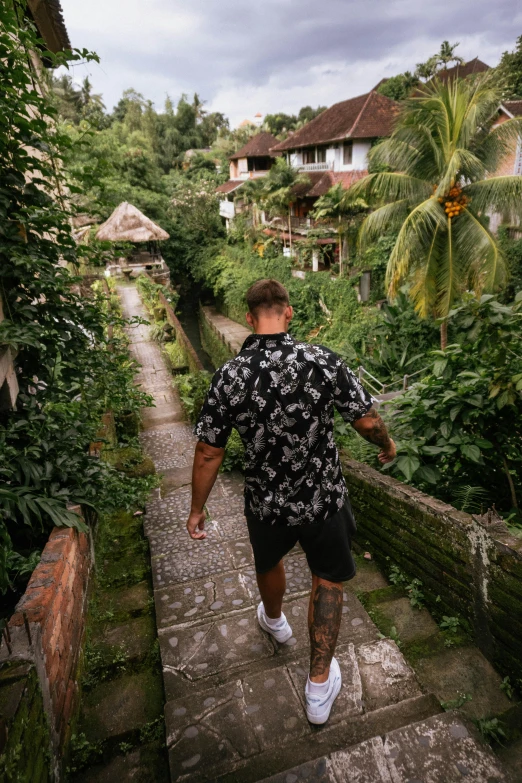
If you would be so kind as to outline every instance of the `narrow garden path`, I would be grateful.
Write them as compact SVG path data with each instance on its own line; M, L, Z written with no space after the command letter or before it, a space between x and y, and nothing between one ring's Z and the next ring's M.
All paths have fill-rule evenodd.
M345 684L326 727L314 728L308 724L302 704L308 661L307 607L310 578L303 552L296 548L286 558L288 589L285 610L295 633L286 645L275 644L258 626L255 611L259 598L243 514L242 477L229 474L220 476L209 499L208 537L204 542L192 541L184 530L190 502L190 471L195 440L189 425L184 422L180 402L158 345L149 340L147 326L130 328L131 350L142 366L139 382L156 399L156 407L144 412L142 444L165 480L146 508L145 531L150 543L155 602L166 698L165 719L172 781L240 783L269 780L273 783L321 782L400 783L419 781L450 783L461 778L477 783L508 780L493 753L477 739L472 727L458 713L444 713L437 698L422 686L394 641L382 636L359 599L388 585L373 563L358 557L359 575L345 586L342 626L337 654ZM122 287L118 290L126 317L146 314L135 287Z

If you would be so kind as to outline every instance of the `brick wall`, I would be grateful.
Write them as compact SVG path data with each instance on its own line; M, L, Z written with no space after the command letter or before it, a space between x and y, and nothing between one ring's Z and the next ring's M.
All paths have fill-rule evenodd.
M70 528L54 528L44 550L39 564L33 573L26 590L9 622L14 646L13 655L23 657L22 642L27 642L26 622L30 632L31 644L28 657L34 660L39 676L46 710L49 720L53 748L57 758L68 737L69 723L75 711L78 692L76 678L85 622L86 597L91 561L90 541L87 535Z
M497 527L488 529L475 518L365 465L344 459L344 470L358 526L357 542L370 550L387 573L395 563L410 577L420 578L429 605L437 615L460 615L468 621L474 633L476 643L484 653L504 673L518 679L522 660L522 541Z

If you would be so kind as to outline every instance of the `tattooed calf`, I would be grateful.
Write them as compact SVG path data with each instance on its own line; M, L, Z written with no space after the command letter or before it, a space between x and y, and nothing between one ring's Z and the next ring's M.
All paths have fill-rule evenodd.
M311 657L310 676L317 676L322 675L330 665L334 653L341 620L343 594L342 585L325 585L321 583L317 586L310 609L310 627Z

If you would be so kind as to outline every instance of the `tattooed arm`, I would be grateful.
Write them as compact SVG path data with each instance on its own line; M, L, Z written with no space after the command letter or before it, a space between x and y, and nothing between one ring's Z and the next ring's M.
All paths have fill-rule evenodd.
M369 442L380 447L381 450L378 456L379 461L384 464L390 462L395 458L396 454L395 444L388 434L386 426L376 409L373 406L365 415L353 422L352 426L358 433Z

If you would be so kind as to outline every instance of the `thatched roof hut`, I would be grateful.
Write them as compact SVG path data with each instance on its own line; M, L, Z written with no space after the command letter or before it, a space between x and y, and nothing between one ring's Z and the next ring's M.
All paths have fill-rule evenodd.
M96 235L96 239L112 241L126 241L137 243L164 240L169 238L168 233L161 228L130 203L124 201L116 208L112 214L100 227Z

